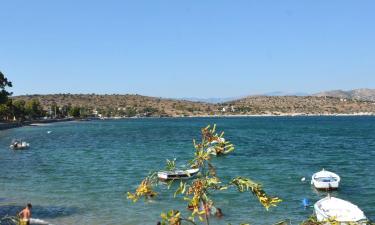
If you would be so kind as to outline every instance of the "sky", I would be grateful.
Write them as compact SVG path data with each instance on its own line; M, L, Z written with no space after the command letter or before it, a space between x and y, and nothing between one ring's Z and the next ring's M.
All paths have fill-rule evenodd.
M313 93L326 90L338 89L375 88L375 0L292 0L227 0L147 0L122 1L68 0L61 1L39 0L1 0L0 5L0 69L13 83L13 95L59 93L138 94L152 96L179 98L184 97L231 97L280 91L287 93Z

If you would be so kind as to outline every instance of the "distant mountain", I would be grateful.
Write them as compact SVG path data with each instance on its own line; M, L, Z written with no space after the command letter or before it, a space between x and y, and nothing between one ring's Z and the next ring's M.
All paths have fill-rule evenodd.
M273 92L270 92L262 94L262 95L267 96L307 96L311 95L309 93L299 92L288 92L277 91Z
M354 99L364 101L375 101L375 89L357 89L353 90L346 91L342 90L337 90L322 92L313 95L316 96L328 96L332 97L350 99Z
M309 96L310 94L302 92L288 92L277 91L273 92L270 92L259 94L250 95L234 97L218 98L193 98L195 97L187 98L181 98L181 100L185 100L195 102L199 102L215 104L228 102L231 101L237 100L248 97L253 96Z
M198 98L192 97L190 98L181 98L181 100L184 100L194 102L210 103L213 104L222 103L224 102L231 101L242 98L243 97L235 97L219 98Z

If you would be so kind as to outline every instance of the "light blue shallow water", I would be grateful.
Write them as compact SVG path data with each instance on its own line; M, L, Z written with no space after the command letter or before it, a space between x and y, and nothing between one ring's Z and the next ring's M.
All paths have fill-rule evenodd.
M262 183L268 193L278 195L284 200L278 207L266 212L252 195L229 191L214 196L217 206L223 209L225 216L222 220L212 220L213 224L221 224L247 222L254 224L269 224L288 218L295 224L312 213L312 209L303 210L302 199L307 198L314 202L325 196L324 192L316 192L308 182L302 184L301 177L306 177L308 181L313 173L324 168L338 173L342 179L341 188L332 194L357 204L370 219L375 219L375 117L264 117L260 118L207 118L151 119L57 123L41 127L24 127L0 132L0 215L13 214L29 201L33 203L34 217L46 220L54 224L123 224L127 225L144 224L154 225L158 221L161 210L176 208L186 214L185 204L171 197L172 193L160 187L161 194L156 201L146 203L142 201L132 204L125 198L126 191L133 190L139 182L149 171L164 168L165 158L175 158L182 163L193 155L192 138L199 138L200 128L213 123L226 132L226 138L236 145L236 151L228 157L215 159L219 176L225 179L239 175L246 176ZM21 137L30 142L32 147L28 150L16 152L9 150L8 145L14 137Z

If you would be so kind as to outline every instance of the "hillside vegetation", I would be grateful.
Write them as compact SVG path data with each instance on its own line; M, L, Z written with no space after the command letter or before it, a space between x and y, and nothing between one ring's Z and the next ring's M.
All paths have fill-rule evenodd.
M135 115L144 116L194 116L205 115L214 110L214 105L206 103L193 102L182 100L177 100L143 96L139 95L107 95L85 94L53 94L49 95L31 95L12 97L18 100L22 99L26 101L32 99L38 99L45 110L49 110L54 103L61 108L65 106L74 106L83 108L88 112L96 111L104 116L137 116Z
M240 99L219 104L214 104L181 100L169 99L136 95L107 95L85 94L53 94L49 95L32 95L11 97L11 99L28 101L32 99L37 99L46 111L52 111L55 104L60 109L66 107L78 107L85 110L89 114L96 113L105 116L173 116L197 116L220 115L242 115L265 114L279 115L288 114L343 114L366 113L375 113L375 102L365 101L361 101L353 99L346 99L331 97L305 96L253 96Z
M249 114L321 114L350 114L363 112L374 113L375 111L375 102L361 101L350 99L343 99L332 97L301 96L253 96L225 103L223 105L227 106L232 105L239 112Z

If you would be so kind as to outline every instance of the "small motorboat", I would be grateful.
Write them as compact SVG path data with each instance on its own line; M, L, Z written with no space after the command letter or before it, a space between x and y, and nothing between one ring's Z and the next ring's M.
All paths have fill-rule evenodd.
M11 149L16 150L21 150L29 148L30 144L25 141L19 140L16 140L12 141L12 142L10 146Z
M194 169L181 170L163 171L159 171L157 174L159 179L162 180L171 180L184 179L188 179L194 177L199 171L199 169L197 168L192 168Z
M328 171L327 171L323 169L323 170L312 175L311 184L314 185L315 188L320 189L329 190L336 189L339 187L340 177L336 174L332 172Z
M337 198L328 196L320 200L314 204L314 209L318 222L332 221L339 222L339 225L347 225L352 224L363 225L367 224L368 221L362 210L361 210L355 205L347 201Z

